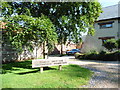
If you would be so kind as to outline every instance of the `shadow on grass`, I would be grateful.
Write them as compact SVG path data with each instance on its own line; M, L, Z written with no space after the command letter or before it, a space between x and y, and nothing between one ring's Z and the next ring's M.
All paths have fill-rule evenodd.
M28 61L14 62L6 64L3 64L2 68L6 70L14 70L11 68L15 67L28 69L32 69L32 60L28 60Z
M40 69L35 70L26 72L15 73L21 75L33 73L40 72ZM43 68L44 72L46 70L57 70L55 68L45 67Z
M6 64L3 64L2 67L2 74L10 73L14 73L15 71L18 72L14 74L24 75L23 74L35 73L41 70L38 68L32 68L32 60L28 60L26 61L18 62L14 62ZM53 70L56 68L44 67L44 70ZM21 71L21 69L22 69L22 70Z

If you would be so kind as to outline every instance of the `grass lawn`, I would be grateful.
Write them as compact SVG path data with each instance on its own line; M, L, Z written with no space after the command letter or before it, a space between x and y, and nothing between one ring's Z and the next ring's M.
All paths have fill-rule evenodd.
M2 88L80 88L81 85L86 85L88 82L92 74L93 73L89 70L76 65L67 65L62 67L63 70L61 71L58 70L58 66L48 67L44 68L43 74L39 72L39 68L34 69L33 70L31 66L32 61L31 60L27 60L29 61L18 62L7 64L3 64L3 74L1 74L2 78Z

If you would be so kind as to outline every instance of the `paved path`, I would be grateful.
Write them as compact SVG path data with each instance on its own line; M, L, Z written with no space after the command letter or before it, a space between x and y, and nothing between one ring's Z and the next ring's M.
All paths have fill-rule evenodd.
M75 56L65 56L63 57L48 57L51 58L57 58L55 59L59 58L68 59L70 65L71 64L76 64L89 69L93 71L94 73L94 74L91 79L89 83L90 84L86 86L82 86L82 87L89 88L120 88L117 86L120 86L120 81L118 81L118 77L120 77L119 75L120 73L118 72L120 69L119 70L120 64L118 61L103 61L87 60L78 60L73 57Z

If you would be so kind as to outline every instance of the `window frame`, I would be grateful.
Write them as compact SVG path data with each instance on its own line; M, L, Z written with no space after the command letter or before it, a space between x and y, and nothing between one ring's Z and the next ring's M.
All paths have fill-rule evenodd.
M100 29L105 28L112 28L113 27L112 23L108 24L102 24L100 25ZM112 26L107 26L107 25L111 25ZM104 25L105 25L105 26L104 27Z
M98 24L100 28L101 29L108 28L112 28L113 26L114 21L108 21L110 22L98 23ZM103 27L101 26L106 25ZM106 26L109 25L111 26Z

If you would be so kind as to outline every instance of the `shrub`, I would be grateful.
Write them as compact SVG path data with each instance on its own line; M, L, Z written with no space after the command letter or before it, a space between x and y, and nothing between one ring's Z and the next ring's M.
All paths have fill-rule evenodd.
M120 53L120 50L117 51L113 53Z
M102 51L98 54L103 55L104 55L108 52L105 51Z
M90 55L85 55L84 59L91 59L96 60L98 56L98 54L88 54Z
M98 53L97 51L93 50L91 50L91 51L85 54L84 59L97 59Z
M117 51L113 53L116 60L119 60L120 54L120 50Z
M93 55L98 54L98 52L94 50L89 50L91 51L84 54L87 55Z
M117 42L118 45L118 49L120 49L120 39L118 39Z
M90 50L89 54L97 54L99 53L95 50Z
M102 60L106 57L104 56L108 53L105 51L101 51L98 56L99 61L100 60Z
M106 51L102 51L98 54L97 52L91 52L84 54L82 54L76 53L76 58L83 59L95 60L99 60L110 61L115 61L119 59L120 55L120 50L118 51L117 51L113 53L107 53Z
M113 51L113 49L118 47L118 44L116 40L114 39L110 39L103 43L103 46L110 51Z
M75 53L74 57L75 55L75 58L81 58L84 54L79 53Z

